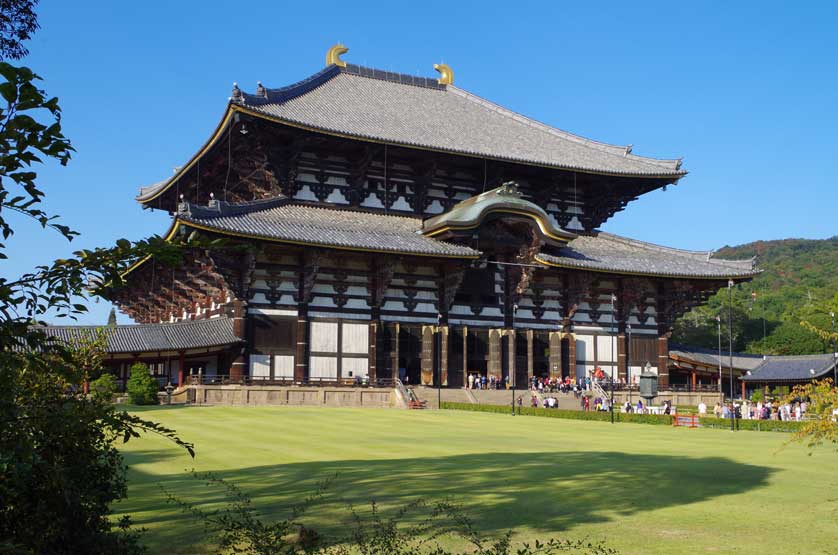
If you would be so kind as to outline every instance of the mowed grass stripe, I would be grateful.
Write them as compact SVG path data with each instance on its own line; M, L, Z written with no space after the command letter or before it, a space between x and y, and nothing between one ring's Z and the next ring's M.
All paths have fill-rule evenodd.
M768 545L791 545L791 553L828 553L838 543L837 454L823 449L810 458L804 448L794 445L782 450L785 434L676 429L662 426L602 423L451 411L417 411L275 407L158 407L143 414L177 430L184 439L195 443L198 455L194 463L171 443L155 436L131 442L123 448L130 466L129 499L118 506L152 531L147 538L156 553L202 553L205 549L201 527L166 503L160 485L180 496L212 506L223 498L187 476L186 468L215 472L234 481L251 494L258 509L276 515L311 492L319 480L339 475L323 502L309 516L326 533L341 528L347 502L362 505L374 498L387 510L417 497L458 499L466 506L484 533L500 533L511 527L519 539L543 538L559 533L603 539L623 553L761 553Z

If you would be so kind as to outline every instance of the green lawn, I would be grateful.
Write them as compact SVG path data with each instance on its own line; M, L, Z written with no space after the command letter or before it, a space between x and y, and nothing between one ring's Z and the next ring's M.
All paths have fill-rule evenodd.
M344 525L346 503L364 504L373 498L387 508L417 497L457 499L465 506L481 530L491 533L514 529L519 540L564 535L602 539L624 554L772 553L838 554L838 453L824 449L809 457L805 448L794 444L781 450L786 434L672 428L661 426L606 423L460 412L264 407L189 407L148 409L143 415L174 428L197 447L195 463L183 451L157 436L132 441L123 448L129 465L129 497L116 508L133 516L137 524L150 529L146 538L154 553L202 553L202 527L167 503L160 486L187 500L210 504L220 501L220 494L190 477L187 470L212 471L232 480L252 495L258 508L275 514L311 493L318 481L335 474L339 476L322 503L307 515L320 531Z

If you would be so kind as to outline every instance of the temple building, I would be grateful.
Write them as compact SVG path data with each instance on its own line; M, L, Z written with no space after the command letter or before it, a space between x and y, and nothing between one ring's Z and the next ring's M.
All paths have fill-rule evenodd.
M601 143L537 122L455 86L452 68L438 64L439 78L418 77L352 65L340 59L347 49L338 45L329 50L325 69L292 85L271 89L259 83L251 94L235 85L221 121L203 146L167 180L141 190L137 200L146 208L165 211L173 217L167 238L191 236L224 241L190 250L184 263L175 269L150 258L139 262L126 273L127 286L112 293L112 300L136 322L174 324L223 318L235 333L213 362L211 371L230 380L299 383L353 381L463 386L469 373L494 375L520 387L532 376L586 376L596 367L630 382L646 367L657 373L661 388L691 380L690 371L670 363L668 340L675 318L728 283L748 280L756 274L753 260L735 261L651 244L599 231L601 225L639 196L675 184L687 174L680 161L636 156L631 147ZM172 376L183 375L185 360L171 357Z

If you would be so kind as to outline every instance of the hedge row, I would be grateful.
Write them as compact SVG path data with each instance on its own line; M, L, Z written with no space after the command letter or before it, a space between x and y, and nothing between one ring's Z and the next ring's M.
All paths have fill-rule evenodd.
M611 412L591 411L583 411L526 407L516 407L516 413L522 415L593 421L611 421ZM614 416L615 421L622 422L640 423L662 425L671 425L671 415L659 415L624 413L615 411ZM479 405L465 403L443 402L442 409L462 410L506 414L510 414L512 408L508 405Z
M794 432L799 431L805 422L770 420L747 420L741 419L737 421L740 430L761 431L784 432ZM702 427L722 429L730 429L730 419L710 417L705 417L701 419Z
M610 422L611 416L610 412L582 411L525 407L516 407L516 413L521 415L592 421L601 421ZM738 420L739 430L762 431L793 432L798 431L804 423L791 421L757 420ZM662 425L672 425L672 417L668 415L661 415L641 414L614 412L614 418L616 422L623 422ZM443 409L504 414L510 414L512 408L508 405L479 405L464 403L442 402ZM730 419L704 417L700 419L702 427L718 429L730 429Z

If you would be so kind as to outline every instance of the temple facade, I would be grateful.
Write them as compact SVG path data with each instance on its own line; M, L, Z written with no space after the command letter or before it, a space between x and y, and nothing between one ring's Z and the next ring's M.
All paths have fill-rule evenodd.
M203 246L190 249L183 264L174 268L152 259L140 261L125 276L128 285L110 294L121 310L140 323L175 323L220 318L230 320L236 338L214 365L215 372L233 381L298 383L356 381L390 383L395 380L462 388L469 374L489 374L521 387L531 376L584 377L598 367L620 380L633 381L644 367L658 373L660 387L686 380L670 362L668 340L675 318L731 281L749 280L756 272L753 261L720 260L708 252L687 252L598 231L600 226L640 195L675 184L686 175L680 160L661 160L634 155L631 147L600 143L542 124L454 86L451 68L437 65L440 78L417 77L351 65L339 58L346 48L334 47L322 71L288 87L268 88L259 83L252 94L235 87L220 123L199 151L167 180L141 190L137 200L146 208L167 211L173 219L167 238L201 237Z

